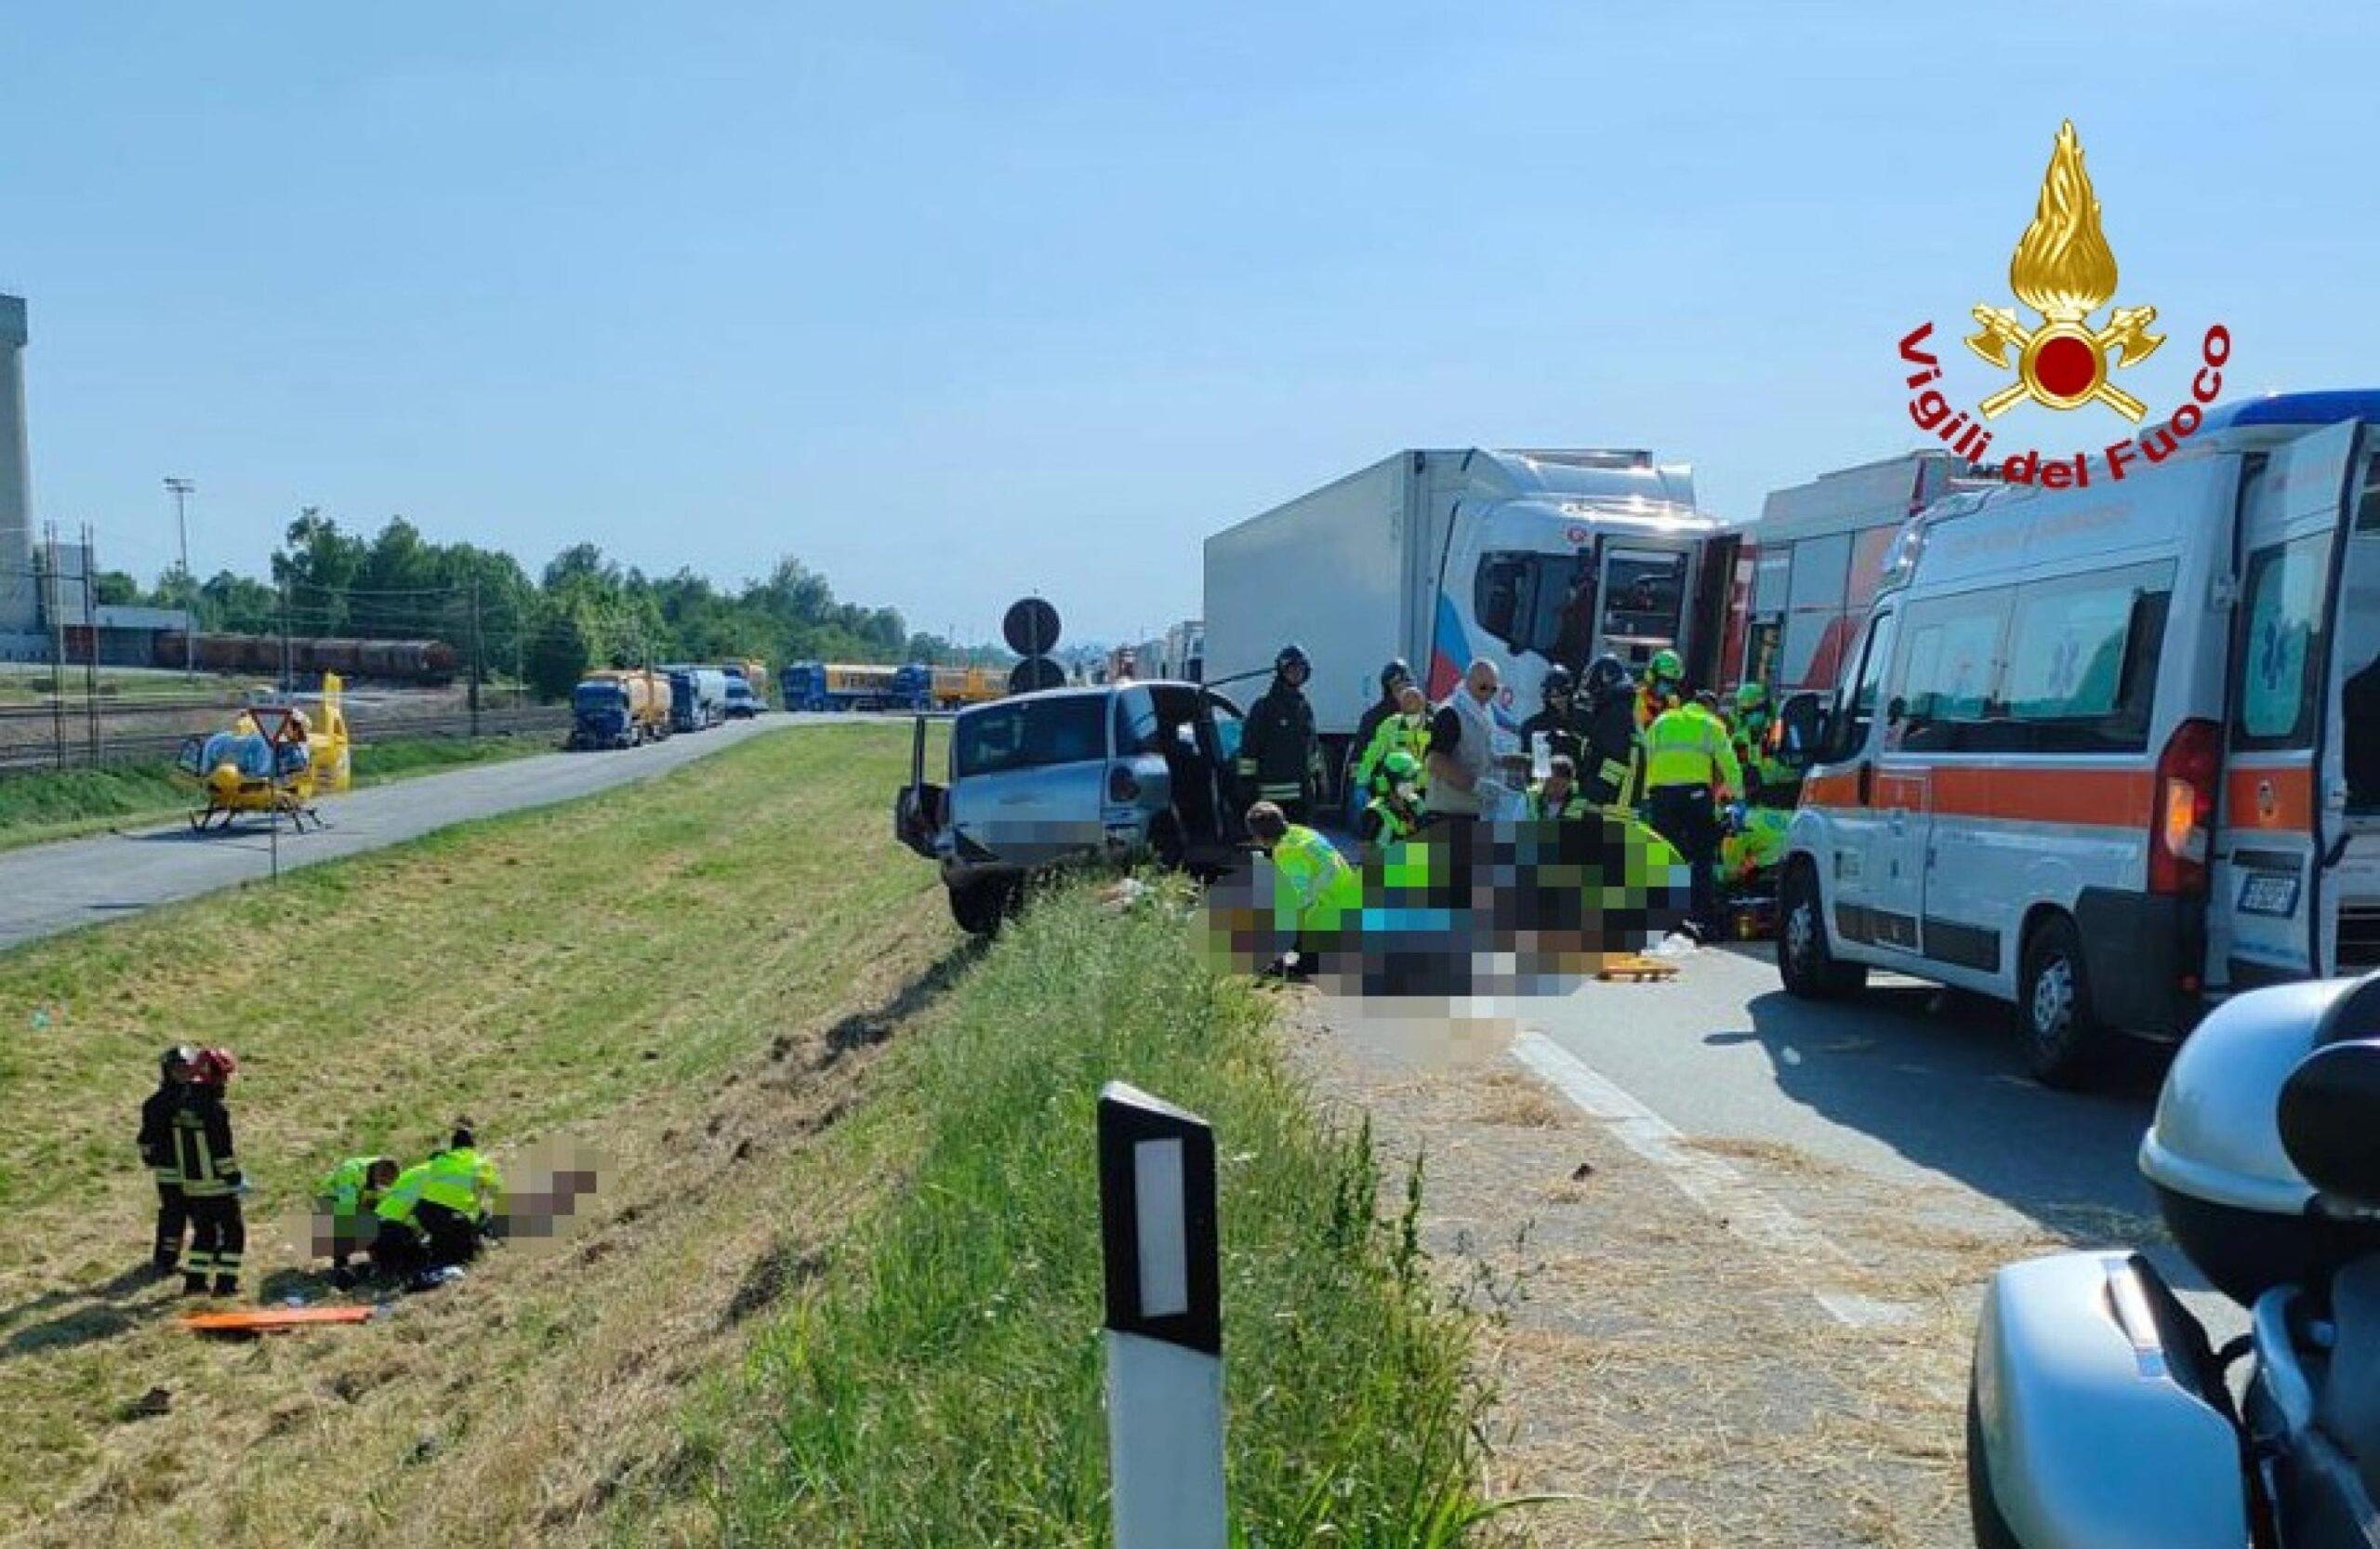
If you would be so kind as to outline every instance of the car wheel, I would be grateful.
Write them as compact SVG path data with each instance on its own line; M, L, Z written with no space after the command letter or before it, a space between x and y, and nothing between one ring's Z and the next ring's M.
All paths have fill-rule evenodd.
M1004 879L981 879L950 886L946 894L952 918L961 929L973 935L986 937L996 934L1009 911L1008 899L1012 888Z
M1813 866L1805 859L1789 864L1779 902L1778 931L1778 960L1784 988L1798 999L1834 1000L1864 988L1868 972L1864 965L1839 960L1831 951L1818 881Z
M2109 1049L2110 1034L2095 1017L2079 933L2069 918L2061 914L2046 917L2028 937L2022 960L2016 1010L2030 1072L2046 1086L2071 1089L2087 1086L2103 1066Z
M1183 867L1186 857L1186 848L1179 824L1170 817L1163 817L1153 823L1150 834L1151 852L1159 865L1169 870L1178 870Z

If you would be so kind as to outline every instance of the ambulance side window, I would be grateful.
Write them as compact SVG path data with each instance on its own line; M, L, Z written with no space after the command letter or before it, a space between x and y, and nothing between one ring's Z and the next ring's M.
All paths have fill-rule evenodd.
M1891 660L1895 616L1889 610L1876 614L1871 622L1857 674L1835 726L1835 735L1829 751L1830 762L1851 758L1865 748L1876 710L1885 669Z
M2009 616L2012 592L2006 587L1964 594L1938 597L1912 603L1908 610L1909 631L1902 639L1900 664L1893 693L1902 703L1905 719L1899 748L1904 753L1974 750L1984 745L1984 731L1994 710L1992 696L2002 666L2003 632Z
M2235 662L2237 718L2231 730L2232 747L2244 750L2309 746L2314 731L2331 534L2316 533L2251 554L2244 587L2245 630Z

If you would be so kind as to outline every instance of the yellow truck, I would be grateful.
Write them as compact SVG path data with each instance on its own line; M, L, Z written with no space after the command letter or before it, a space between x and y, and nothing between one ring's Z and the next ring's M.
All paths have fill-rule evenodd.
M649 669L591 670L582 678L573 693L574 723L568 745L574 748L627 748L668 737L671 727L672 690L667 674Z

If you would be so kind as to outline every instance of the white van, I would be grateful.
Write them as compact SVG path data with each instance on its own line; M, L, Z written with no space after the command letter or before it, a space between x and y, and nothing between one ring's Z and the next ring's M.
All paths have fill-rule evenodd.
M2168 459L2078 490L2008 485L1951 496L1910 522L1832 693L1787 702L1782 737L1813 752L1781 883L1778 959L1786 988L1812 999L1850 993L1878 966L2014 1001L2034 1073L2055 1085L2083 1081L2118 1031L2180 1037L2209 999L2267 983L2380 968L2380 391L2280 396L2217 408Z

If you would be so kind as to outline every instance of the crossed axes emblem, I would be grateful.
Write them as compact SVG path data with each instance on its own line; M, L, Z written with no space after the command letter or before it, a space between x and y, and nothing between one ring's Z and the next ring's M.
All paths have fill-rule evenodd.
M2164 341L2164 337L2149 332L2157 313L2153 305L2114 309L2106 326L2096 330L2062 318L2045 321L2039 329L2026 329L2013 310L1978 305L1971 311L1981 330L1964 340L1972 351L1997 367L2016 369L2019 380L1982 400L1980 413L1993 418L2028 397L2050 408L2069 409L2096 399L2136 424L2145 417L2146 404L2109 381L2109 370L2127 367L2149 357ZM2039 372L2044 354L2056 356L2059 374L2072 377L2082 351L2089 353L2089 385L2066 391L2043 384Z

